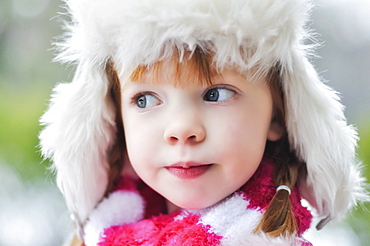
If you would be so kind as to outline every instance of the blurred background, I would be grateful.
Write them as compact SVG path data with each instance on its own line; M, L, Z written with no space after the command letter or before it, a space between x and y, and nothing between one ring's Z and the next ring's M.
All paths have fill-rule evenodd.
M60 12L64 12L60 1L42 0L1 0L0 5L0 211L0 245L31 245L62 245L73 230L62 196L56 187L53 174L48 170L49 162L40 158L37 135L40 130L38 119L46 109L52 88L57 83L72 80L72 69L52 62L53 54L51 43L62 33ZM328 84L341 92L342 101L346 107L345 112L349 122L358 128L360 137L358 155L365 165L364 172L368 180L370 179L370 25L370 0L318 0L318 5L313 13L314 23L310 26L319 33L317 40L324 45L317 52L319 56L314 62L322 77L328 80ZM319 232L309 231L306 236L315 245L370 245L370 206L367 204L353 211L344 222L331 224Z

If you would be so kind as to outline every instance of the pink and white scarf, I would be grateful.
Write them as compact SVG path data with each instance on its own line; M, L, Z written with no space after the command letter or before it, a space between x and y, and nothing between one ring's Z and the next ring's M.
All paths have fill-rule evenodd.
M295 215L298 231L294 237L270 237L263 233L253 233L261 218L266 208L276 192L276 187L273 182L274 165L270 159L264 158L256 172L246 184L228 197L213 206L199 210L181 210L166 215L166 204L164 198L150 188L141 181L134 181L127 177L123 177L116 190L103 200L91 214L84 228L86 246L140 245L151 246L213 246L218 245L225 246L248 245L295 245L308 246L312 244L302 239L302 234L310 227L312 216L306 207L302 206L298 187L294 188L290 196L292 203L292 209Z

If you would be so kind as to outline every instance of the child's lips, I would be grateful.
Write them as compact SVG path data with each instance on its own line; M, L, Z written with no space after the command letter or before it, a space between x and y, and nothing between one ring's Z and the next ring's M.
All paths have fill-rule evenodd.
M169 166L164 167L172 174L176 176L181 179L193 179L197 178L201 176L208 171L208 169L214 164L206 164L194 162L179 162Z

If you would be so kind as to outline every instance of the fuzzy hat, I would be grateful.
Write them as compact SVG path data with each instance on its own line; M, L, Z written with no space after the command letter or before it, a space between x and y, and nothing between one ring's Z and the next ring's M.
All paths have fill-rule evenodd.
M290 143L298 155L307 165L308 176L301 183L301 193L317 211L318 215L326 218L335 219L341 216L359 200L367 200L364 183L355 154L357 134L353 126L347 125L337 93L322 82L309 60L313 45L305 43L313 36L307 28L308 15L313 5L312 0L170 0L65 0L67 8L72 17L63 43L57 44L60 50L57 61L75 64L77 68L73 81L69 83L56 85L50 107L40 120L45 127L40 135L42 152L45 157L52 159L57 175L57 183L65 197L68 207L77 217L80 222L85 220L103 196L108 182L108 152L115 140L116 132L114 107L109 98L110 87L105 71L106 63L113 60L117 71L128 75L139 65L148 65L171 56L175 47L182 52L200 47L209 49L210 43L214 54L213 63L219 69L232 65L242 70L253 69L256 76L263 76L278 63L281 68L281 75L286 107L286 125Z

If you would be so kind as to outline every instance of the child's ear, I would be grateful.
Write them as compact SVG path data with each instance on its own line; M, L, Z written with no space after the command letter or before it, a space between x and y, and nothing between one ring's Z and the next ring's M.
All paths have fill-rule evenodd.
M282 137L283 133L283 128L276 122L271 122L267 135L267 139L271 141L276 141L280 139Z

